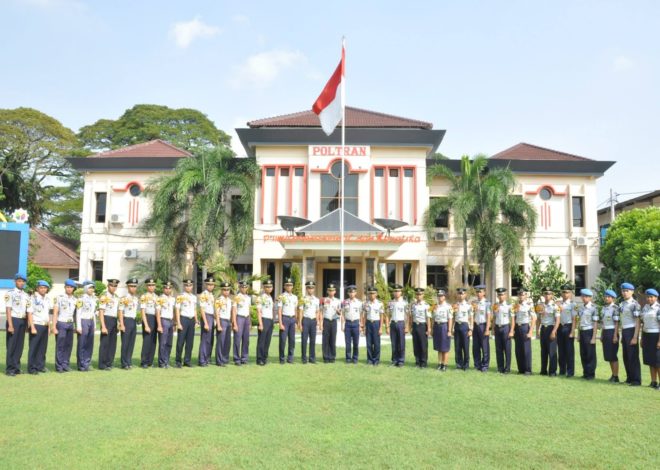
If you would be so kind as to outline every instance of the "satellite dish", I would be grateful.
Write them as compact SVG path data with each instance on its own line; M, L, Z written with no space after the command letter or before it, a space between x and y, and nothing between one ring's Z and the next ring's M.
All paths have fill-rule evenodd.
M391 230L394 230L404 226L408 225L408 223L397 219L375 218L374 222L387 230L387 235L389 235Z
M277 216L283 229L284 229L292 234L295 228L307 225L311 223L311 221L303 218L292 216L287 216L281 215Z

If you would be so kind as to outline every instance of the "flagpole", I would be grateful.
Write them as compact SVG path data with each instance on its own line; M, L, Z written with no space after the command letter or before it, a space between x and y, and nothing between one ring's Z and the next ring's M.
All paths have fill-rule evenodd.
M342 122L341 125L341 171L340 194L340 301L343 302L345 297L344 296L344 184L345 176L344 172L345 166L345 84L345 37L342 37L342 59L341 96Z

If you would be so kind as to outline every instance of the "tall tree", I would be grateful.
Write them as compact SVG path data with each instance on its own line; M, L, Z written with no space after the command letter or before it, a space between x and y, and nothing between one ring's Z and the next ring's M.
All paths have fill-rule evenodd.
M21 207L28 210L31 224L42 224L50 215L58 210L55 204L49 204L49 197L57 186L68 187L81 178L70 166L63 157L84 154L73 132L55 119L37 110L29 108L16 109L0 109L0 210L7 213ZM71 196L67 193L60 196L62 201L68 201Z
M157 247L159 259L170 270L175 272L183 268L186 253L192 249L195 263L201 265L216 252L223 249L228 243L230 259L243 253L251 241L253 224L254 196L259 168L253 159L236 158L229 148L223 146L195 151L193 157L181 159L173 174L164 175L149 183L145 192L152 201L152 213L143 223L144 230L158 236ZM238 198L232 198L232 194L240 194Z
M187 108L173 109L166 106L146 104L138 104L129 109L118 120L100 119L95 123L81 128L78 136L86 148L95 151L113 149L157 139L162 139L176 146L189 151L223 145L229 145L231 137L217 127L205 114L197 110Z

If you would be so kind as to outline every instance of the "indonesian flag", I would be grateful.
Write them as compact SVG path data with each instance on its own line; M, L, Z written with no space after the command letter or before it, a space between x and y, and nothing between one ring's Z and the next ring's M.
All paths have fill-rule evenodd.
M313 112L319 116L321 126L326 135L330 136L342 118L344 104L342 83L345 81L345 50L342 44L342 52L341 61L325 86L312 108Z

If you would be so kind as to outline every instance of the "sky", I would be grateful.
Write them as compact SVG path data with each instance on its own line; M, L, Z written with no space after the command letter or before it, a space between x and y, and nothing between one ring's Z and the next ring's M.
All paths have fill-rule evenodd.
M255 119L309 109L339 61L342 35L346 37L346 93L348 105L426 121L447 132L439 151L452 158L479 153L491 155L518 143L525 142L586 157L617 162L598 182L598 203L605 207L612 188L621 201L658 188L660 101L660 7L659 1L392 1L235 1L112 0L0 0L0 108L32 107L50 115L75 131L102 118L115 119L135 104L146 103L199 109L234 138L234 150L244 154L233 129Z

